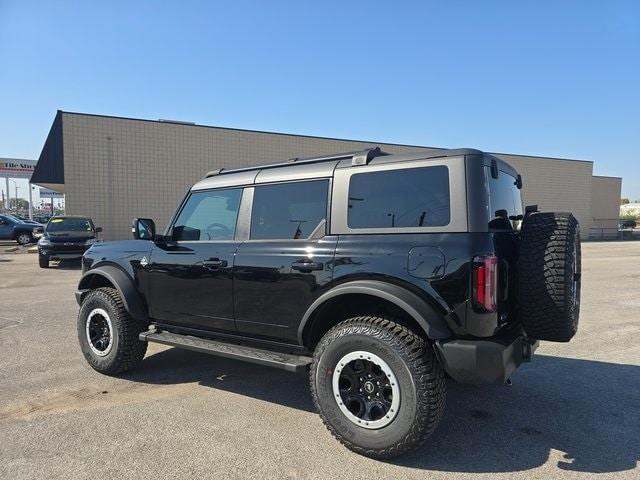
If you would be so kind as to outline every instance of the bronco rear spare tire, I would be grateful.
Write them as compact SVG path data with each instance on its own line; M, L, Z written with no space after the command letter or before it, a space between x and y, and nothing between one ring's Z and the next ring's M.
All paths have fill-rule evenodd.
M577 330L579 314L581 262L579 224L571 213L534 213L526 217L521 230L521 241L518 265L518 317L525 331L531 338L559 342L567 342L574 336Z

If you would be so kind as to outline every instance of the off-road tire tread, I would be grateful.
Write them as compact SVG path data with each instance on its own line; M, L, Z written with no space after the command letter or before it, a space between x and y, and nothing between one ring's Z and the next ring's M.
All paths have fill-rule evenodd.
M424 338L408 328L383 317L373 316L358 316L346 320L336 325L321 339L316 348L310 374L311 393L316 408L325 426L336 439L346 447L355 452L375 459L390 459L420 447L435 430L444 412L446 393L446 382L444 372L436 357L431 344ZM405 437L393 446L383 449L369 449L360 447L341 436L324 417L318 399L315 379L319 361L326 347L336 339L346 335L365 335L376 338L389 346L404 360L415 382L418 395L417 415Z
M577 261L579 266L580 255L579 224L571 213L544 212L533 214L526 218L522 227L518 271L517 305L519 321L528 335L535 339L562 342L568 342L577 332L578 312L573 310L568 289L573 279L573 271L567 270L567 255L573 255L573 242L577 242Z
M85 357L91 366L99 372L109 375L116 375L136 368L142 361L147 349L148 343L139 340L139 333L144 330L144 325L134 319L127 311L119 293L115 288L105 287L101 287L89 292L85 298L83 305L91 296L99 296L108 302L112 304L116 313L116 318L112 318L112 327L117 330L118 334L119 343L116 354L116 358L111 367L107 369L99 368L91 356ZM81 307L80 315L83 313Z

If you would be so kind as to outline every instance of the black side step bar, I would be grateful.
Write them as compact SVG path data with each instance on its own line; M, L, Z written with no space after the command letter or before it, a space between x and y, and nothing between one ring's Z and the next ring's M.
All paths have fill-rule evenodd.
M254 347L227 343L221 341L167 332L150 330L139 334L140 341L147 341L195 351L249 362L278 368L293 372L304 370L312 361L312 357L286 353L275 352Z

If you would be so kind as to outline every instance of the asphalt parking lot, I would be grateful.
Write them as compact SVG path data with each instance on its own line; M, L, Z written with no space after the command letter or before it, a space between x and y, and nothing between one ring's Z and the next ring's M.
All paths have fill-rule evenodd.
M77 308L73 294L80 273L79 264L69 263L43 271L37 267L37 255L0 253L0 479L65 478L352 478L574 478L598 475L605 478L639 478L640 449L640 242L583 244L583 278L581 327L571 344L542 343L533 362L522 367L513 377L513 386L467 386L449 383L447 410L438 431L420 451L391 462L378 462L349 452L330 436L313 410L305 376L151 344L142 368L119 378L104 377L87 366L77 345L75 323Z

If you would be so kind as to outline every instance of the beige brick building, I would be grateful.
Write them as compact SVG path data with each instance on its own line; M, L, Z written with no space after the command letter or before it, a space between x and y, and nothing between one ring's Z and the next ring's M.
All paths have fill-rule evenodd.
M620 212L620 197L622 178L618 177L592 176L591 204L592 228L592 236L597 237L609 238L617 234L617 230Z
M209 170L279 162L291 158L350 151L377 146L390 153L413 151L438 152L439 148L315 137L214 127L173 122L144 120L65 112L58 111L43 149L31 182L64 193L67 213L91 216L104 230L104 239L130 238L130 220L136 216L154 218L160 228L167 222L187 189ZM524 176L524 204L538 204L542 210L572 211L580 222L584 238L588 237L590 229L606 219L606 227L611 223L609 217L617 218L621 184L620 178L592 177L594 162L509 154L495 154L514 166Z

